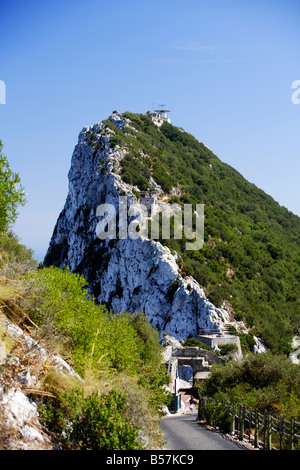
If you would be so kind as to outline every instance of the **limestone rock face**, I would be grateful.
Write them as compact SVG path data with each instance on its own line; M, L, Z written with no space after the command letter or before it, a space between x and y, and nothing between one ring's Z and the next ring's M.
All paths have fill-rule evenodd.
M83 381L70 366L59 356L53 354L43 348L39 343L2 315L0 315L0 365L1 369L0 380L0 407L1 429L0 450L53 450L59 448L45 432L45 430L39 421L40 417L37 404L43 394L42 382L47 370L52 369L63 376L73 376L78 382Z
M105 304L113 312L134 312L143 311L161 334L169 334L179 339L185 339L189 336L197 336L199 329L221 331L228 320L228 314L225 309L217 308L206 298L203 288L192 278L183 278L179 271L177 255L158 242L136 232L135 240L126 233L126 227L138 218L139 213L135 208L138 201L136 194L138 189L126 184L120 177L120 162L128 150L111 144L110 139L115 132L103 123L84 128L81 132L73 153L69 175L69 192L63 209L57 221L44 263L46 266L53 265L60 267L69 266L71 272L80 272L89 283L89 290L100 304ZM101 217L97 211L98 207L105 204L116 211L117 236L100 239L98 230ZM130 125L130 121L115 113L108 117L124 134ZM120 197L125 197L127 211L125 219L120 216Z

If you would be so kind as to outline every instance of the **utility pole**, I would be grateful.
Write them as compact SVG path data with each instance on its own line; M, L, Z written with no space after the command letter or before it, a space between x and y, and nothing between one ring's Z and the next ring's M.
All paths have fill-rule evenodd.
M174 408L176 414L177 411L177 388L178 372L178 368L176 368L175 386L175 403Z

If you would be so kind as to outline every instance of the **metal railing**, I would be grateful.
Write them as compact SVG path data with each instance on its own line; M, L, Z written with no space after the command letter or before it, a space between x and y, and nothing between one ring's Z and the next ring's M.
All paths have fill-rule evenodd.
M199 400L198 419L204 421L208 424L225 432L229 433L242 441L247 441L256 448L260 448L266 450L278 449L279 450L291 450L300 449L300 423L293 418L287 420L281 415L278 419L266 411L262 414L256 410L246 409L245 406L228 403L222 403L205 397Z

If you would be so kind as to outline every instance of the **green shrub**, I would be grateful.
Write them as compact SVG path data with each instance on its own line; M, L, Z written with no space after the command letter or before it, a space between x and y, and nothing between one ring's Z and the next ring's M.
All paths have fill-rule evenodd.
M198 340L195 338L187 338L184 343L184 346L187 347L199 347L202 349L208 350L213 352L213 349L209 346L199 340Z
M170 302L172 302L175 294L179 286L179 279L176 279L172 281L169 287L167 292L167 296Z
M33 250L29 249L24 245L20 243L18 237L10 230L8 231L0 231L0 268L5 276L10 278L17 277L19 273L21 276L28 271L36 269L37 265L37 261L33 257Z
M106 308L95 303L93 298L89 297L85 279L80 275L53 267L41 269L35 273L27 276L27 292L23 306L38 326L38 336L47 342L48 347L53 347L53 343L59 342L61 348L60 353L84 380L83 388L91 398L94 390L117 390L127 391L124 412L133 428L142 428L148 442L159 442L158 432L156 427L162 406L169 403L169 394L164 387L170 382L166 369L162 362L162 349L160 345L158 333L151 325L143 313L130 314L125 312L121 314L109 314ZM48 403L45 407L47 422L60 437L65 434L66 419L69 413L69 394L61 394L64 388L68 391L72 382L66 382L49 371L44 380L44 388L55 395L60 395L58 401ZM76 435L68 435L68 447L74 439L77 446L101 445L86 442L79 444L83 437L75 437L82 432L76 416L71 418L76 425ZM102 420L96 399L92 396L91 400L99 412L98 418ZM129 424L122 424L127 434ZM86 399L81 402L82 407L87 406ZM61 429L58 423L63 423Z
M237 336L239 336L242 350L244 352L253 352L254 349L253 349L256 344L255 340L252 334L249 334L241 333Z
M127 183L131 185L137 186L141 190L146 190L150 187L148 180L150 177L150 172L146 165L141 161L141 157L139 157L133 153L127 153L123 158L121 162L122 167L121 174L123 180Z
M239 350L238 349L237 345L232 343L227 343L229 344L218 344L218 346L220 350L220 354L224 356L225 355L229 355L230 357L235 353Z
M51 432L55 433L56 438L61 446L65 449L80 450L134 450L142 448L141 444L137 441L138 430L132 426L126 414L127 404L127 398L125 394L113 390L108 393L99 396L95 393L89 396L84 396L82 390L76 389L70 393L66 393L60 396L57 400L53 401L48 400L45 404L40 407L40 411L44 424Z
M204 410L204 419L207 421L208 425L214 425L215 419L216 408L214 404L209 402L208 402L205 407Z
M68 271L53 267L40 269L37 273L28 277L31 292L31 301L28 306L29 313L33 321L39 326L45 337L49 339L58 335L67 339L61 342L65 344L66 349L65 354L78 373L83 374L88 361L91 368L103 368L135 371L141 361L139 354L139 339L136 332L125 315L110 315L105 307L96 305L93 299L88 297L87 285L85 279L76 273L72 274Z
M224 402L240 403L257 410L263 413L266 410L271 413L276 414L284 413L287 418L294 416L298 421L300 417L300 375L299 366L291 363L290 359L283 356L274 355L269 352L260 355L249 354L241 361L229 361L224 364L214 364L211 370L210 376L199 387L199 396L207 397Z

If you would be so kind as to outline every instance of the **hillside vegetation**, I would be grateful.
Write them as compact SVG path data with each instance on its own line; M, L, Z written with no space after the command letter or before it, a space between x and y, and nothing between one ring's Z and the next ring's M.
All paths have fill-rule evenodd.
M124 180L140 189L148 189L151 175L161 187L169 202L205 204L205 245L200 251L185 251L185 239L161 241L179 253L182 274L192 275L205 289L213 303L220 306L225 301L233 310L235 320L243 320L256 336L260 336L271 352L258 356L248 353L242 362L230 361L213 367L211 376L202 386L200 393L220 399L243 402L253 407L299 417L299 375L297 367L288 358L292 335L299 334L300 234L300 219L246 180L236 171L219 160L208 148L186 132L166 123L159 130L146 115L125 113L133 127L121 131L109 121L104 121L114 132L110 143L128 149L120 171ZM0 313L20 326L47 349L61 355L80 376L82 380L71 380L50 367L45 367L39 382L39 412L45 429L63 449L120 449L157 448L162 444L158 421L161 409L171 399L164 386L169 382L162 359L158 335L143 313L111 315L104 306L98 305L87 295L86 282L83 276L53 267L46 268L38 267L31 250L20 244L11 227L17 216L17 206L24 203L24 193L18 176L12 172L0 149L0 189L3 195L0 200L2 223L0 227ZM4 380L10 375L10 362L2 359L0 366L0 396L8 385ZM0 448L4 448L10 432L2 418L0 409ZM9 343L6 332L1 331L0 341ZM16 347L22 355L22 344ZM244 346L252 343L244 339ZM16 346L9 344L11 352ZM173 187L179 191L174 196Z
M42 401L38 400L41 421L62 449L83 449L87 450L112 449L138 449L162 445L158 422L163 406L169 404L170 394L165 388L169 381L165 367L162 362L162 352L157 331L151 327L143 313L110 315L104 306L99 306L87 294L85 278L65 270L52 267L32 270L10 278L2 276L0 282L0 308L9 320L21 327L50 352L60 355L83 380L76 380L58 372L53 367L47 368L40 374L38 386L34 393L45 397ZM0 363L0 404L1 392L9 386L6 377L10 376L10 353L8 360ZM0 345L10 337L0 330ZM19 370L23 370L24 359L18 358ZM0 449L2 435L0 426ZM35 367L31 359L30 368Z
M224 163L209 149L190 134L166 122L159 128L146 116L127 112L123 115L131 120L131 129L120 130L108 120L104 122L115 132L111 140L112 145L118 145L128 150L122 162L121 177L127 182L142 190L149 189L151 175L162 188L170 203L180 203L205 204L205 243L201 251L185 251L186 240L161 240L180 255L181 270L183 274L191 275L204 287L209 298L217 307L225 303L233 309L235 320L242 320L274 352L289 354L292 336L299 333L300 298L298 294L300 286L300 218L281 206L263 191L244 179L236 170ZM179 195L174 195L173 187L179 190Z
M206 396L224 403L231 403L242 404L247 407L257 410L263 414L265 410L275 416L283 415L287 420L294 416L298 422L300 418L300 370L298 365L291 363L290 359L283 356L273 355L269 352L263 354L255 355L250 354L245 356L242 361L229 361L223 365L215 364L208 379L202 382L198 390L200 396Z
M17 215L17 206L24 200L18 198L16 184L10 185L9 181L17 181L5 158L6 167L0 167L0 189L13 188L11 193L7 192L7 199L1 198L1 214L7 214L6 222L0 226L0 314L19 327L52 354L58 354L74 369L78 379L67 375L46 364L41 372L38 357L36 365L30 354L26 357L27 346L11 338L8 332L0 328L0 449L10 449L9 444L18 434L18 430L12 429L10 423L5 421L1 402L3 395L13 389L25 390L29 387L18 382L16 376L19 372L32 374L39 369L38 382L34 388L31 399L39 404L40 419L46 431L62 449L76 449L95 450L156 448L162 443L158 420L164 406L170 402L170 395L165 386L170 382L162 358L162 352L157 331L152 327L143 313L111 315L104 306L98 305L88 295L87 284L83 276L53 267L43 268L34 260L32 251L21 244L10 228Z

